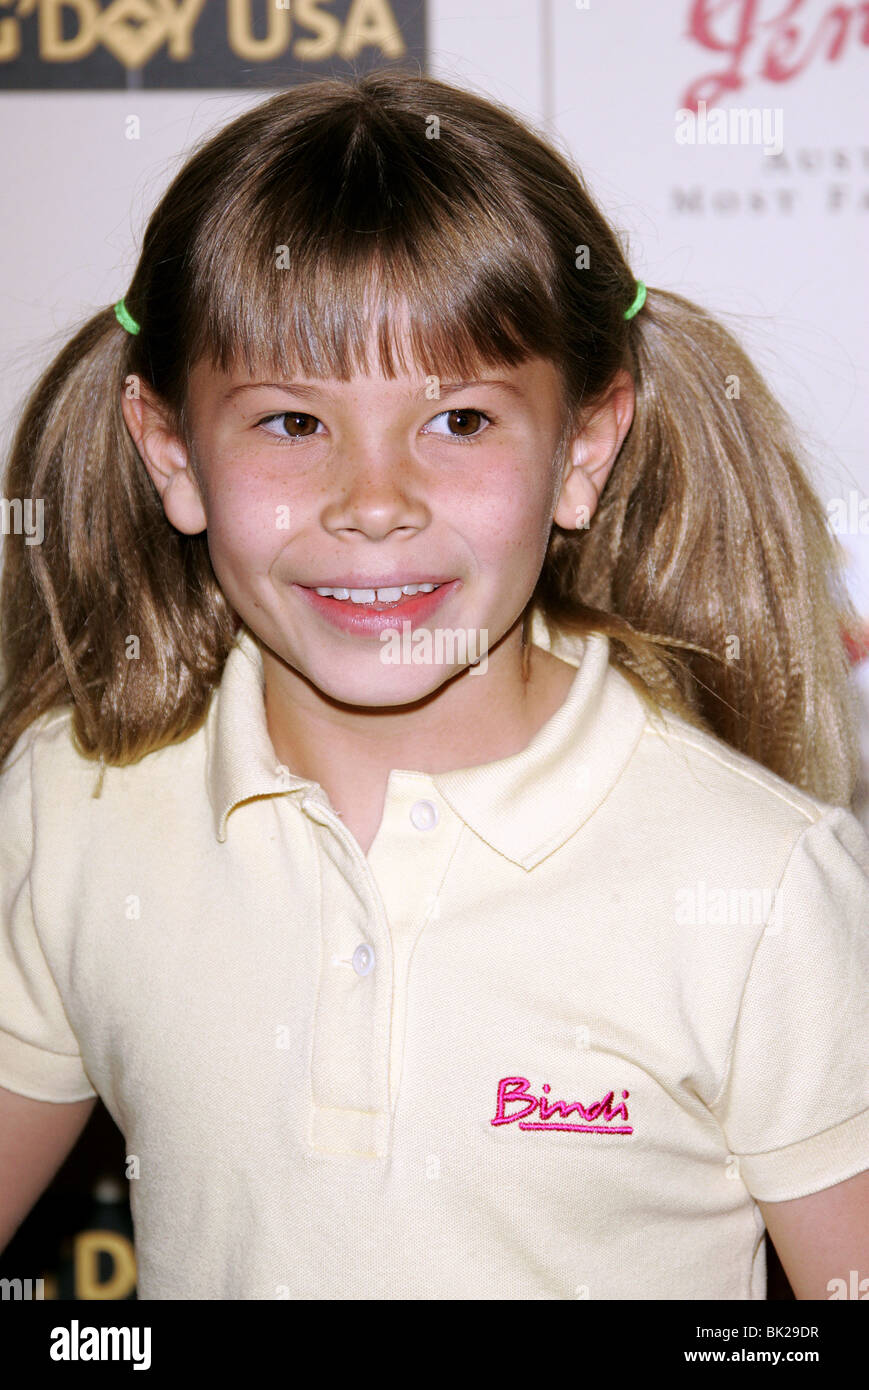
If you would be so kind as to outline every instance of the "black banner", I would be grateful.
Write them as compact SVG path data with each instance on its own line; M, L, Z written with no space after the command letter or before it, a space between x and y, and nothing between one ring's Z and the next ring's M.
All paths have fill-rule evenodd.
M103 0L0 0L0 89L49 90L284 88L320 76L343 77L386 66L409 66L425 70L425 0Z
M585 1378L596 1378L633 1367L645 1374L646 1368L669 1380L674 1369L691 1367L692 1383L705 1384L705 1366L724 1365L733 1385L740 1365L784 1368L807 1367L830 1386L853 1380L865 1346L865 1316L854 1303L800 1302L784 1313L755 1302L628 1301L580 1302L565 1310L517 1312L493 1302L472 1312L477 1338L462 1351L462 1367L488 1374L491 1345L505 1341L512 1369L533 1376L539 1372L541 1339L568 1365L571 1357L592 1362ZM340 1319L344 1335L324 1343L312 1329L311 1313L261 1302L189 1302L150 1301L136 1304L84 1305L72 1309L39 1302L7 1304L4 1322L4 1361L18 1366L18 1379L26 1383L34 1372L46 1383L68 1384L70 1375L115 1384L138 1371L151 1372L156 1385L165 1385L167 1374L261 1383L268 1376L290 1372L297 1342L326 1347L334 1370L352 1377L361 1343L381 1329L393 1345L395 1316L386 1312L383 1325L366 1299L355 1309L343 1305L333 1316ZM407 1308L399 1316L413 1345L431 1341L432 1314ZM435 1376L455 1375L454 1354L441 1345L426 1346L426 1360ZM441 1328L454 1330L453 1300L435 1315ZM517 1319L522 1323L522 1337L516 1338Z

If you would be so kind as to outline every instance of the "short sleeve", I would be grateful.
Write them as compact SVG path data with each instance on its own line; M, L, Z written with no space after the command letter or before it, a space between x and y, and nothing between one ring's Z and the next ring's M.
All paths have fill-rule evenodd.
M773 901L773 908L752 959L731 1044L728 1071L712 1110L719 1120L747 1188L757 1201L786 1201L827 1188L869 1168L869 840L856 818L842 807L829 807L796 840Z
M56 984L45 958L32 911L30 877L33 848L32 781L33 727L14 746L0 775L0 1086L32 1099L67 1103L97 1095L84 1069L76 1037L71 1028Z

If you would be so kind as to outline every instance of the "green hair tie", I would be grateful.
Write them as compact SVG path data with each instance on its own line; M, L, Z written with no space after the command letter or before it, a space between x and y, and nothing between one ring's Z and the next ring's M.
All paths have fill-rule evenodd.
M134 335L139 333L140 327L132 317L122 299L114 306L117 319L128 332ZM642 308L646 300L647 288L644 282L640 280L637 283L637 291L634 301L624 315L625 320L633 318Z
M645 302L647 292L647 288L644 282L638 279L636 296L632 304L624 314L624 318L628 320L635 316L640 310Z
M122 298L114 307L116 316L121 325L130 333L134 335L139 333L140 327L132 317L126 307Z

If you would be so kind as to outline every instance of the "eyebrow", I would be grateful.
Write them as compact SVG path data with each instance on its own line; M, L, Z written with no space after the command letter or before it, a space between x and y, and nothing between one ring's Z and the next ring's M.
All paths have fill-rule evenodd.
M329 393L316 386L289 382L255 382L242 384L229 389L221 398L223 402L227 402L243 391L256 389L276 389L307 398L313 398ZM441 396L449 395L468 388L487 386L499 387L521 401L525 402L525 394L514 383L501 379L473 379L466 381L441 382L439 387ZM414 394L414 399L426 399L426 388L424 387Z

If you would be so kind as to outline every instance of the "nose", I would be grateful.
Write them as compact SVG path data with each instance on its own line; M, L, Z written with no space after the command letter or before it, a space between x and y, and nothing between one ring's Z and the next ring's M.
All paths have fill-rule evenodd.
M372 540L381 539L395 531L415 532L425 528L432 518L418 474L405 448L382 440L352 449L352 459L346 459L338 466L331 495L322 510L321 521L326 529L335 534L348 531L359 532Z

